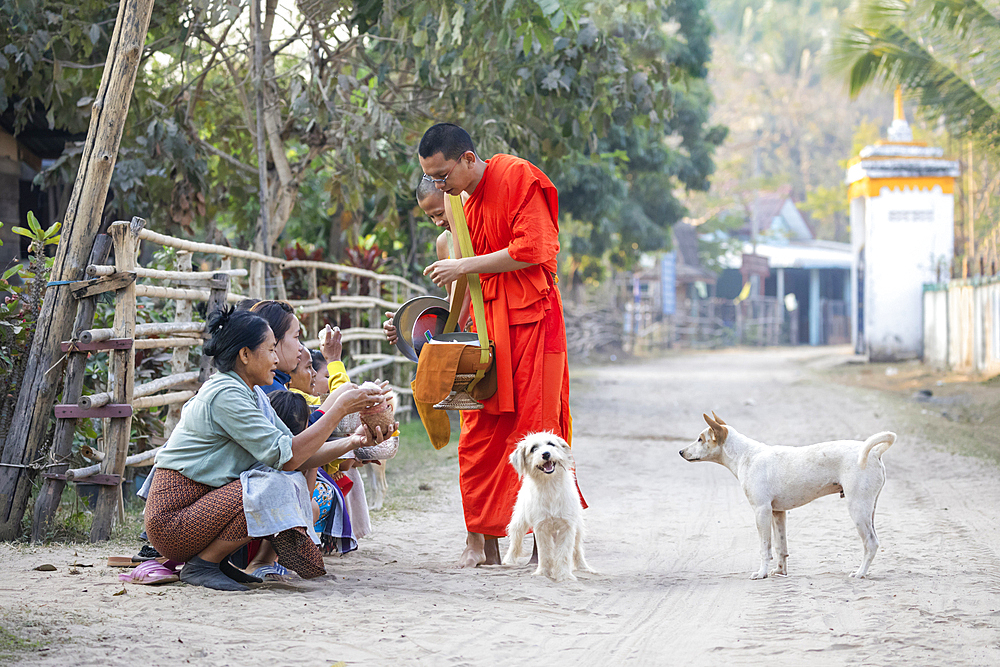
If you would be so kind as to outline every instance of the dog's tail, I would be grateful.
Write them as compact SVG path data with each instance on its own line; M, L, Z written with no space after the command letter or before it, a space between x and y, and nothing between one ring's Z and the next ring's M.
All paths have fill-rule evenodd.
M891 432L880 432L868 438L865 442L859 455L858 464L861 469L866 468L870 453L874 452L875 456L879 458L896 440L896 434Z

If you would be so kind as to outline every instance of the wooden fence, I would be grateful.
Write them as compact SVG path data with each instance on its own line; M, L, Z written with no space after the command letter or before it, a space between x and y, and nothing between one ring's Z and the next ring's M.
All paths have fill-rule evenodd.
M672 329L670 336L671 343L678 346L696 348L715 348L733 345L778 345L788 340L783 334L784 320L784 307L781 301L772 297L758 297L747 299L737 304L730 299L713 297L707 299L689 300L679 305L676 314L670 318Z
M264 294L249 294L240 287L249 274L265 263L275 274L278 299L286 296L283 271L300 270L306 273L307 299L289 301L301 318L309 348L318 347L318 334L325 320L342 327L345 357L353 381L382 377L389 380L405 404L410 395L408 358L390 352L381 329L382 314L426 290L400 277L319 261L288 261L244 250L183 240L149 231L141 218L112 224L109 237L98 237L87 268L88 279L70 285L78 304L73 337L61 345L68 358L62 403L55 407L56 426L41 489L35 504L32 541L45 538L67 482L87 482L101 485L93 511L92 542L109 538L114 517L123 513L122 483L126 466L151 465L157 449L129 454L132 415L137 411L169 406L163 433L168 436L179 419L181 405L195 394L212 372L210 357L191 358L191 349L203 345L206 322L194 320L194 302L207 302L206 313L248 297L264 298ZM70 470L73 440L78 418L102 418L104 435L102 448L83 447L80 453L93 464ZM135 384L135 351L144 349L171 350L169 374ZM88 395L81 394L89 354L110 353L107 391ZM175 270L155 270L136 265L142 240L178 250ZM175 304L173 321L136 325L137 301L141 296ZM97 297L108 292L114 293L115 311L112 328L93 328ZM333 282L329 295L320 292L321 275L325 283ZM115 264L106 264L113 243Z
M947 283L923 285L923 361L939 367L962 372L992 375L1000 373L1000 276L984 276L975 278L951 281Z

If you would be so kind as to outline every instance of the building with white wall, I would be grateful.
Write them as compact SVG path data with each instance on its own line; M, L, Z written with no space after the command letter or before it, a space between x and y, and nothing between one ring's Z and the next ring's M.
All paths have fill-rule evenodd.
M849 186L852 263L851 274L851 318L852 342L857 353L865 355L871 361L890 361L921 357L923 348L922 293L924 283L933 283L949 277L954 248L954 181L960 174L958 162L943 158L943 150L914 140L903 113L901 95L897 89L894 119L888 131L888 139L866 147L850 162L846 180Z
M720 297L735 298L748 278L739 272L746 256L752 256L766 260L767 276L763 280L757 277L751 279L751 293L767 297L774 297L786 304L783 316L790 344L846 344L850 339L850 271L852 256L849 244L815 239L813 231L790 197L791 187L756 193L746 225L734 234L741 242L741 254L731 254L720 259L726 268L720 276L716 290Z

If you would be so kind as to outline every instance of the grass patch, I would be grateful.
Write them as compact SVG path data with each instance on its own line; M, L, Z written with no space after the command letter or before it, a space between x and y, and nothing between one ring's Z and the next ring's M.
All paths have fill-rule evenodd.
M927 443L943 451L980 458L1000 466L1000 443L995 435L1000 425L1000 381L938 370L918 362L870 364L839 366L821 373L836 383L880 393L893 404L897 432Z
M86 499L78 492L75 484L67 484L65 488L56 514L44 539L45 543L90 543L90 532L93 519L93 515ZM143 531L143 502L126 494L125 503L124 521L115 519L109 544L109 548L122 549L127 553L138 548L143 542L137 537ZM26 544L30 541L31 525L37 491L40 485L36 484L22 522L22 532L17 542Z
M37 652L45 646L49 641L22 637L23 628L14 629L9 623L9 621L4 621L0 626L0 659L13 662L14 659L27 653Z
M396 455L386 466L386 476L389 487L386 502L381 512L391 514L400 510L420 510L446 491L448 484L454 484L457 477L457 461L458 421L456 413L451 413L452 435L448 446L440 450L434 448L420 420L414 419L400 426L400 445Z

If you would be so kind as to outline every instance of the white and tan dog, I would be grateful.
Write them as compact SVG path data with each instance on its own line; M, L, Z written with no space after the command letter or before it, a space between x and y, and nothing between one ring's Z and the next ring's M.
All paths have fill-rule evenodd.
M507 531L510 540L509 547L502 561L504 565L514 564L521 553L522 542L528 530L532 528L538 552L538 566L533 575L544 575L557 582L576 579L574 569L594 573L585 560L583 546L584 528L581 504L572 470L572 459L570 447L563 439L548 431L526 435L518 444L508 459L523 481Z
M767 578L771 557L771 540L772 526L778 554L778 565L769 574L787 575L786 512L827 494L839 493L847 499L849 513L863 542L864 554L861 566L850 576L864 579L880 545L873 525L876 503L885 480L885 471L880 457L895 442L896 434L889 432L876 433L865 441L843 440L798 447L765 445L741 434L713 414L714 419L703 415L709 427L700 434L699 439L678 453L688 461L712 461L725 466L737 477L754 512L760 540L761 566L751 579Z

